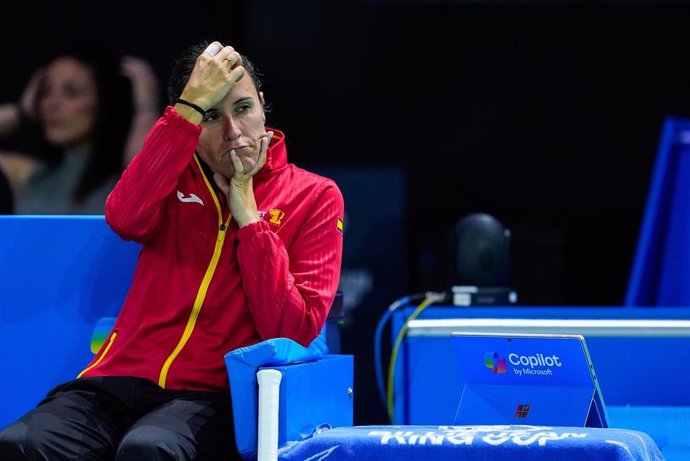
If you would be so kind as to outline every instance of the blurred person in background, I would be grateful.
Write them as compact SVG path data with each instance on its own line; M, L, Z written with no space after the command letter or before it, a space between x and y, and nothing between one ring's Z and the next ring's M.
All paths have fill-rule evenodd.
M19 102L0 105L0 174L11 187L11 194L5 193L0 202L12 199L15 214L104 214L105 201L124 168L139 150L148 131L161 113L158 79L146 60L130 56L122 57L103 45L85 42L69 47L56 55L34 73L27 85ZM0 213L13 212L5 208Z

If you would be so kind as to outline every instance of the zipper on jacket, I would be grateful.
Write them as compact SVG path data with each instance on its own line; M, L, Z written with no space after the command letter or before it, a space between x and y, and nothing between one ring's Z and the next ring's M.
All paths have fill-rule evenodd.
M81 378L84 374L98 365L104 358L108 352L117 336L117 331L113 331L110 336L107 344L100 356L93 364L88 367L78 374L77 378Z
M221 252L227 229L231 216L229 215L226 221L223 223L221 206L213 188L202 169L196 154L194 157L201 172L207 187L211 193L218 213L218 226L219 230L211 260L208 266L198 291L189 317L182 335L175 348L165 361L160 372L158 382L160 387L165 388L168 374L173 361L175 360L187 343L193 331L208 290L211 280L215 272Z

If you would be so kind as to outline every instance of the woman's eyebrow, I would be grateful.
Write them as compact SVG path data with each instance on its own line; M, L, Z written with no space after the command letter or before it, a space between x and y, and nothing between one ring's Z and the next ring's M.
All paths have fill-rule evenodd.
M253 98L249 96L238 99L232 104L235 105L248 101L252 101L253 99Z

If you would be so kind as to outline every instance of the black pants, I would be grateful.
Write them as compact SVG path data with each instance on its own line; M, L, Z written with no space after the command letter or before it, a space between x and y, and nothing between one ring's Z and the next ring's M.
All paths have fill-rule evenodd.
M220 461L241 459L235 447L231 404L229 394L189 391L176 391L166 390L147 380L127 377L80 378L58 386L33 410L0 432L0 457L1 461L30 460L54 461L99 460L135 461L172 460Z

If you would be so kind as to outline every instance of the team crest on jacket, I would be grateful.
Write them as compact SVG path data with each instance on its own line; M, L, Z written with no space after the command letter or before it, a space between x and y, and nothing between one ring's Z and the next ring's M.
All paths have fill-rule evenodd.
M264 220L268 220L269 224L275 225L277 226L281 225L282 221L285 217L285 212L279 209L272 208L267 211L259 211L259 215L260 219Z

